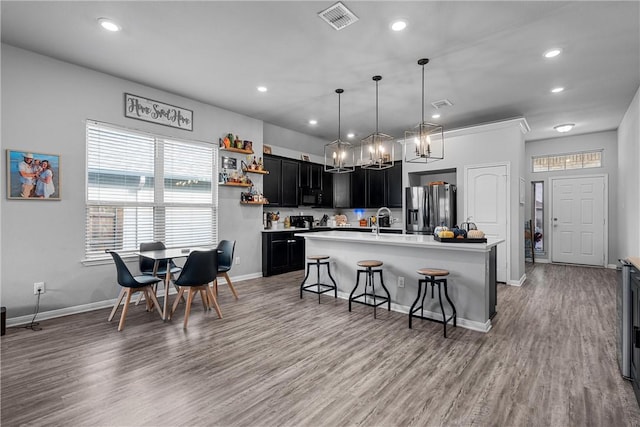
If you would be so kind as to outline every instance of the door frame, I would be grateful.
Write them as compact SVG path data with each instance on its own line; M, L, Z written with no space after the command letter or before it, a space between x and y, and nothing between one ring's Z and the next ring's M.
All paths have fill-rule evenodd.
M553 203L554 197L553 190L555 181L570 179L599 178L603 178L604 186L603 214L604 218L603 231L603 262L602 267L607 268L608 264L608 229L609 225L608 212L609 201L608 194L608 173L601 173L603 174L581 175L560 176L550 177L549 180L549 204L550 208L547 217L546 221L550 228L551 233L553 233L553 220L552 222L554 208ZM550 249L549 262L553 263L553 257L555 249L553 243L553 234L551 234L551 239L546 242L550 244Z
M505 190L506 194L506 234L505 238L506 268L506 284L512 284L511 275L511 193L511 179L510 162L496 162L492 163L487 163L464 166L464 183L463 196L464 198L463 223L468 216L468 200L467 196L468 186L467 187L468 171L471 169L480 169L501 166L506 166L506 178L505 182L506 186Z

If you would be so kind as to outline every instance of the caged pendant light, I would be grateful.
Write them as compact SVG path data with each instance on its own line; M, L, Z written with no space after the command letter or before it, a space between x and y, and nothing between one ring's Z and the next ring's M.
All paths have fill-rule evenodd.
M424 70L425 66L430 60L426 58L418 60L418 64L422 66L422 122L410 131L405 131L405 137L404 141L405 149L405 161L413 163L426 163L444 159L444 139L443 128L441 125L425 122L424 115L425 90L424 75Z
M338 139L324 146L324 170L331 173L346 173L353 172L355 169L354 147L348 142L342 141L340 138L340 106L341 94L345 91L342 89L336 89L335 91L338 95Z
M383 77L374 75L372 79L376 82L376 131L361 141L360 164L362 168L369 169L376 169L380 170L389 168L393 166L394 158L394 144L393 137L389 135L378 132L378 83Z

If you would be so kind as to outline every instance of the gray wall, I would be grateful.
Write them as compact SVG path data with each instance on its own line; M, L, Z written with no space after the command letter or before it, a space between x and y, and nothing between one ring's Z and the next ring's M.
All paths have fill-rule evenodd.
M640 257L640 126L640 88L636 93L618 129L617 141L618 145L618 181L620 185L618 219L616 226L619 231L618 242L618 255L625 258L631 256Z
M172 137L205 141L217 144L219 137L230 132L253 141L255 151L262 152L263 122L254 119L128 81L2 44L1 72L2 98L2 148L61 154L61 201L8 200L3 196L0 202L1 212L2 257L1 264L1 304L8 307L8 318L31 314L35 303L33 282L46 281L46 292L41 299L41 312L76 306L91 306L116 297L118 290L113 262L90 266L83 265L85 229L85 171L86 155L85 120L91 119ZM236 253L242 261L231 270L232 277L258 275L261 270L261 247L258 243L262 226L262 209L258 206L243 206L239 205L240 189L219 187L219 238L237 240ZM124 118L123 95L124 91L190 109L194 111L194 128L191 132ZM255 182L261 188L263 179L256 174ZM129 263L133 270L138 263Z
M464 204L465 191L464 184L464 166L500 163L508 163L510 167L510 203L508 207L508 214L510 218L510 269L508 280L512 283L519 283L524 275L524 238L522 230L524 221L524 205L519 205L519 178L524 176L524 132L528 125L523 119L514 119L505 121L474 126L445 132L445 159L427 164L403 163L403 188L409 185L408 173L418 173L428 171L456 168L458 218L458 224L465 219Z
M608 216L609 220L608 231L608 264L615 264L620 252L617 246L618 184L618 178L617 174L618 158L617 136L616 131L609 131L528 142L525 145L527 167L526 187L527 195L525 217L528 221L532 216L532 200L531 181L544 181L544 236L545 254L536 255L537 259L550 259L552 247L551 231L550 227L551 221L551 189L550 178L603 174L608 174ZM603 149L603 164L602 168L579 169L562 171L542 172L532 173L532 157L569 153Z

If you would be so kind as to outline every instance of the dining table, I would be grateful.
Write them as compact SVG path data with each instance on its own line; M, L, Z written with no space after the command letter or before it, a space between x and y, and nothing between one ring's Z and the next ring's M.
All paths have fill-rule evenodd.
M180 258L185 258L189 256L191 252L199 250L210 250L211 248L196 247L198 248L170 248L155 250L134 252L137 255L154 260L153 276L157 276L159 266L162 261L166 261L167 266L169 266L172 260ZM164 283L164 294L162 314L163 321L167 319L168 310L169 288L171 279L171 275L167 269L167 274L165 274ZM222 251L218 250L218 254Z

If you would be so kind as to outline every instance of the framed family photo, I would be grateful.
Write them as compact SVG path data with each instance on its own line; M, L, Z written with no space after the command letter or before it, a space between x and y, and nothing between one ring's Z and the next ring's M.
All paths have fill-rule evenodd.
M61 200L60 194L60 174L61 172L59 155L41 153L23 150L18 150L6 149L7 162L6 166L7 176L7 198L17 200Z

